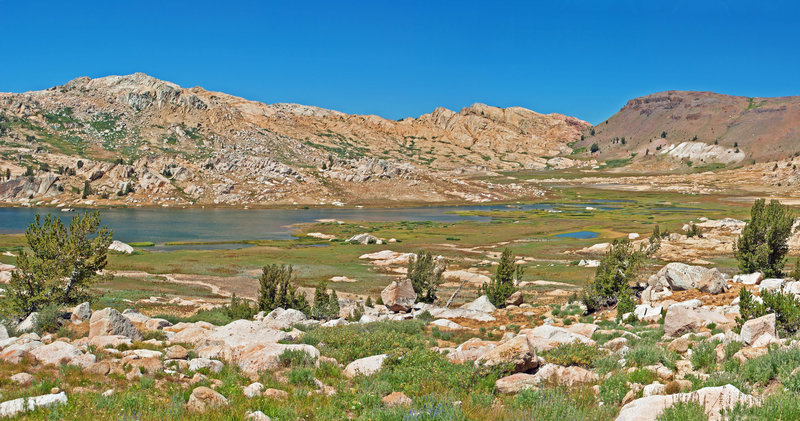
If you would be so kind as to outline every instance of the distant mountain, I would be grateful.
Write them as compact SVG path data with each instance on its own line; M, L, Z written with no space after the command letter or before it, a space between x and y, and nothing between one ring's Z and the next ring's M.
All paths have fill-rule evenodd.
M589 164L555 156L570 154L569 142L576 142L589 123L559 114L544 115L520 107L498 108L477 103L458 112L440 108L419 117L394 121L371 115L354 115L298 104L266 104L196 87L188 89L140 73L91 79L85 76L43 91L0 94L0 171L10 169L14 178L0 183L0 201L15 203L42 200L69 205L84 195L95 203L128 205L247 204L312 204L351 201L391 200L406 201L490 200L536 194L529 188L492 187L478 181L464 181L465 176L501 170Z
M710 163L731 163L783 159L800 153L800 96L771 98L753 98L724 95L709 92L667 91L630 100L621 110L604 122L584 131L582 140L577 146L586 148L588 154L592 145L596 143L600 150L592 155L600 159L627 158L636 153L636 160L656 156Z

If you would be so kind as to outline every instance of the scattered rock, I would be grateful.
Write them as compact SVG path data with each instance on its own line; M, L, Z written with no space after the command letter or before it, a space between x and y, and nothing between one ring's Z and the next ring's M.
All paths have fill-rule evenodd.
M254 382L243 389L243 394L249 398L253 398L261 395L264 389L264 385L258 382Z
M33 382L33 377L30 373L22 372L14 375L10 377L10 380L22 386L30 386Z
M486 295L482 295L473 301L469 303L462 305L459 309L479 311L486 313L491 313L495 311L496 307L491 303L489 299Z
M396 312L406 312L410 310L416 301L417 295L414 291L412 283L408 278L401 281L392 281L381 293L381 297L385 306L390 310Z
M531 345L527 336L521 334L506 342L490 350L475 361L476 366L480 366L493 367L508 364L512 365L514 372L524 372L532 370L538 367L540 362L536 355L536 351Z
M134 248L127 244L117 240L113 240L111 244L109 245L108 249L111 250L126 254L131 254L134 252Z
M746 321L742 326L740 335L743 345L748 346L753 344L763 335L769 335L773 338L777 337L776 328L776 317L774 313L772 313L764 316Z
M214 408L227 405L228 401L223 395L207 387L202 386L194 389L191 394L189 399L185 407L187 411L192 412L203 413Z
M706 387L690 393L680 393L666 396L658 395L639 398L623 406L615 421L655 421L660 414L667 408L678 402L696 402L704 406L706 415L713 421L721 419L720 411L730 409L737 405L750 406L759 402L754 397L744 394L731 384L717 387Z
M409 406L412 404L412 400L402 392L392 392L392 393L383 397L382 400L383 404L389 408L401 406Z
M349 378L353 378L359 375L369 376L379 371L382 367L383 362L387 357L386 353L378 355L362 358L354 361L347 365L344 370L344 374Z
M84 302L74 307L72 310L70 319L74 322L80 322L89 320L91 316L90 306L88 302Z
M535 388L539 384L539 380L536 375L524 373L517 373L498 379L495 384L498 392L505 394L513 394L521 392L522 390Z
M106 308L92 314L90 320L90 325L89 338L97 336L107 336L118 335L123 336L135 341L140 341L144 338L141 333L133 324L129 319L125 317L115 309L111 308Z
M27 411L32 411L38 408L43 408L61 404L66 404L68 400L66 394L62 392L57 393L32 397L26 398L20 398L0 403L0 417L11 417Z

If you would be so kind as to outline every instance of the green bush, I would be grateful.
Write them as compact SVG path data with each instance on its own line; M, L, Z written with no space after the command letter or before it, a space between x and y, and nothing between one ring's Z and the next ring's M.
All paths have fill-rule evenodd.
M765 397L760 405L756 405L749 407L737 406L725 414L727 420L734 421L767 420L796 420L800 419L800 395L790 392L779 392Z
M653 371L646 369L638 368L628 374L628 380L632 383L647 384L651 384L655 380L657 376Z
M622 402L629 389L627 385L628 377L625 373L617 373L600 383L600 392L599 397L605 404L616 405Z
M627 360L632 364L641 367L660 363L671 369L675 369L675 364L678 358L677 354L661 346L654 344L642 344L633 347L626 356Z
M766 384L777 377L780 373L789 373L800 364L800 349L795 348L781 349L771 347L768 354L746 361L741 367L741 373L744 379L749 382L754 383Z
M788 250L788 240L794 220L790 209L774 199L766 206L764 198L755 201L751 209L751 220L747 223L735 244L734 253L737 259L740 271L744 273L762 272L766 278L777 278L782 277L782 272Z
M593 367L596 361L605 354L596 347L579 342L572 342L574 343L563 344L553 349L545 351L540 354L546 361L563 366L574 366Z
M706 416L704 407L700 404L696 402L678 402L667 408L658 416L657 421L707 421L708 417Z
M322 280L315 289L312 315L315 319L328 320L338 318L340 309L338 296L335 290L331 290L330 295L327 291L327 283Z
M511 403L512 410L511 415L508 419L521 420L552 421L595 420L612 420L617 409L609 405L599 407L590 388L582 388L570 389L562 387L535 389L524 390L517 395Z
M64 313L60 305L53 303L47 305L40 309L34 330L41 335L47 333L54 333L60 328Z
M258 311L257 307L251 304L249 300L237 298L235 292L231 297L231 302L223 307L224 312L231 320L248 319L253 318Z
M295 368L287 372L287 377L290 384L300 386L315 386L315 381L314 370L309 368L302 367L298 368Z
M714 369L716 362L716 346L721 342L717 341L703 341L692 348L691 362L694 369L707 371Z
M277 308L289 309L290 308L299 310L307 314L309 313L309 305L304 295L296 290L294 285L293 268L291 265L271 265L263 267L261 276L259 280L260 287L259 292L258 306L259 310L269 312Z
M279 360L284 367L309 367L315 365L315 359L308 353L302 350L285 349L279 356Z
M426 347L422 333L425 323L417 320L407 320L405 321L389 321L324 328L320 327L306 332L301 338L303 343L317 346L322 354L336 359L341 363L346 364L360 358L385 353L399 349L412 349Z
M781 291L763 291L760 296L764 303L757 302L746 288L742 288L739 295L740 301L740 311L741 317L736 319L740 326L748 320L756 318L772 313L776 315L776 327L780 336L791 336L800 331L800 300L790 293L784 293Z

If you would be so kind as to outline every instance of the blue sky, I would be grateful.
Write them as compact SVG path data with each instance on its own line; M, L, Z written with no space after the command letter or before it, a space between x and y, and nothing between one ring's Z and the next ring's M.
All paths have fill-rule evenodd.
M0 91L36 90L62 84L75 77L142 72L189 87L198 86L265 102L295 102L362 114L375 114L390 118L417 116L440 106L458 110L476 101L498 106L521 106L545 113L559 112L597 123L612 115L630 98L668 89L703 90L747 96L800 95L800 6L787 2L694 1L392 1L191 1L51 1L28 2L0 0L0 58Z

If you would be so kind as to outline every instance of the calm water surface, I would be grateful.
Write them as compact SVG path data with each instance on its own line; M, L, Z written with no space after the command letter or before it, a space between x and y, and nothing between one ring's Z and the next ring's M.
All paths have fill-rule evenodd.
M460 215L454 212L470 211L505 210L509 211L553 209L557 207L574 207L577 211L587 205L570 205L548 203L509 205L442 206L410 208L337 208L303 209L144 209L138 208L100 209L102 222L113 230L115 239L125 242L149 241L158 244L177 241L208 241L275 240L292 238L290 225L313 222L321 219L333 219L347 221L433 221L438 222L487 221L491 218L471 215ZM60 218L66 223L79 212L63 212L59 209L49 208L0 208L0 233L21 233L31 222L35 214L52 214ZM597 202L587 203L600 209L612 209L616 208ZM211 248L241 247L241 245L215 245ZM194 248L209 248L209 245L199 245Z

